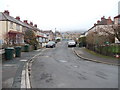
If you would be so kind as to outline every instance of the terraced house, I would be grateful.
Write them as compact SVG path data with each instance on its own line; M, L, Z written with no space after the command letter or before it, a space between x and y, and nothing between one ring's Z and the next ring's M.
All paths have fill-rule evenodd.
M11 16L10 15L9 11L5 10L4 12L0 12L0 20L1 28L0 26L1 34L0 32L1 38L0 37L1 43L10 44L10 45L17 44L24 44L24 32L27 28L31 28L29 26L20 21L20 17L17 17L15 18Z
M31 30L35 33L36 37L36 38L40 44L41 43L42 43L44 39L48 39L45 37L44 36L39 28L37 28L37 24L33 25L33 22L28 23L28 21L26 20L22 21L24 22L21 21L19 16L18 16L15 18L11 16L10 17L10 12L7 10L3 11L5 12L0 12L0 31L1 29L0 36L0 42L1 44L14 45L21 45L25 44L24 39L24 35L26 30Z
M114 43L114 38L115 40L114 35L114 29L111 27L115 24L114 23L111 19L111 17L108 17L107 20L104 16L100 18L102 19L100 20L98 20L97 23L95 23L93 27L88 30L86 34L89 38L87 38L87 42L91 44L97 44L102 45L109 42L110 43ZM92 38L92 43L91 41Z

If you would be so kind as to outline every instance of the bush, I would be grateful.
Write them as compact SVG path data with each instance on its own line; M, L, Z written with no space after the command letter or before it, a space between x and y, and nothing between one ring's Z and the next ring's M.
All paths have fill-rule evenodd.
M34 46L35 44L38 45L38 41L36 40L36 36L34 32L35 31L30 30L26 30L25 33L25 37L24 35L25 41L26 43Z

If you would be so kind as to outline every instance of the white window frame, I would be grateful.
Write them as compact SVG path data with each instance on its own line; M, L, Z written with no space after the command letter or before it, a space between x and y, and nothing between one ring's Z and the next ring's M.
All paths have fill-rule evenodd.
M13 29L13 22L10 22L10 29Z
M20 31L20 25L16 24L16 30L19 31Z
M120 18L118 18L118 24L120 24Z

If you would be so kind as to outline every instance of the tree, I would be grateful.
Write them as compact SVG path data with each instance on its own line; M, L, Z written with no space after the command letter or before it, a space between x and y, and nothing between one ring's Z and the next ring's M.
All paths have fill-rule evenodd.
M103 45L106 43L104 42L114 43L115 39L115 33L113 27L112 29L112 25L98 25L100 26L96 26L95 29L96 30L90 31L89 30L88 36L87 34L86 40L88 44L97 45Z
M120 41L120 26L117 25L116 27L114 24L113 28L115 33L115 37Z
M80 37L78 41L84 46L86 46L86 37L84 36L85 37Z
M16 41L16 34L12 33L7 33L4 35L5 39L4 39L6 44L9 46L11 45L15 45Z
M24 39L27 44L33 45L38 44L38 41L36 40L36 36L34 32L35 31L30 30L26 30L25 32Z

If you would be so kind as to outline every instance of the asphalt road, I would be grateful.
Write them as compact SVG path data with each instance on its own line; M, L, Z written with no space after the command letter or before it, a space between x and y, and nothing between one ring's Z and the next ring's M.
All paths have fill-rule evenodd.
M109 65L98 63L87 61L84 60L77 57L73 52L73 49L75 48L68 48L66 42L62 42L57 44L56 48L48 48L37 57L35 58L31 68L31 82L32 88L118 88L118 67L116 66Z

